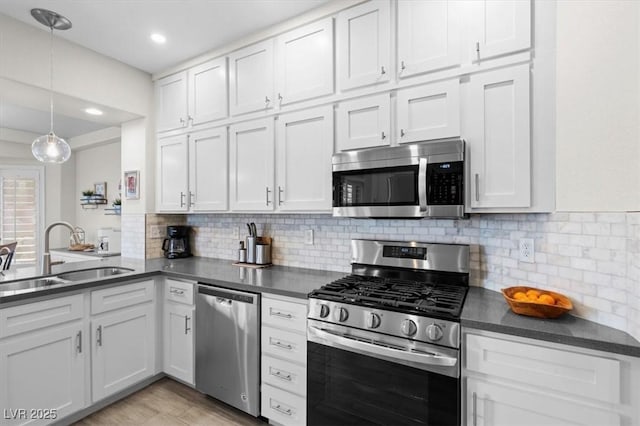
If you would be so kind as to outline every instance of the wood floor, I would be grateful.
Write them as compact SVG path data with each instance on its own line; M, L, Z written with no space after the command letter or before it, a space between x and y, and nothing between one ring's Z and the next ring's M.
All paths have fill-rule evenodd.
M147 387L89 416L74 424L78 426L99 425L144 425L153 426L174 425L178 426L191 425L237 425L241 426L258 425L265 426L266 424L257 419L231 407L206 396L169 378L164 378Z

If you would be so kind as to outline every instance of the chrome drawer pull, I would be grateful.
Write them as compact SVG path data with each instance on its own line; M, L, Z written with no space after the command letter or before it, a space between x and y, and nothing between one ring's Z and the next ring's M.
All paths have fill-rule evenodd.
M271 406L271 408L286 415L291 416L293 413L291 409L286 409L282 408L280 404L279 404L275 406Z
M77 338L77 344L76 349L78 353L82 353L82 331L78 331L76 338Z
M293 317L293 315L289 314L285 314L279 311L275 311L271 310L270 313L271 316L275 316L288 319L292 319Z
M290 382L292 381L292 377L291 374L283 375L281 371L277 370L270 372L270 374L280 379L285 380Z
M271 343L271 344L275 346L280 347L284 349L291 350L293 349L293 346L289 344L283 344L283 343L279 341L275 341Z
M101 325L97 327L97 344L98 346L102 346L102 327Z
M189 333L188 332L192 329L189 326L189 322L191 318L190 317L185 315L185 335Z
M477 426L477 396L476 392L473 392L472 397L472 420L473 426Z
M185 291L180 289L175 288L171 287L173 288L170 288L170 294L181 295L182 295L186 292Z

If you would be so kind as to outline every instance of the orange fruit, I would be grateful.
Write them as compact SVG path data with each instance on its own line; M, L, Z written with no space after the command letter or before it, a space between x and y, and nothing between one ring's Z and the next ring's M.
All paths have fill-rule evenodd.
M529 299L527 298L526 294L523 292L517 292L513 295L513 299L519 300L521 301L525 300L525 301Z
M547 294L542 294L538 299L539 302L550 305L555 305L556 301L555 300L551 295Z
M531 289L526 292L526 296L531 300L537 300L541 293L540 291L532 289Z

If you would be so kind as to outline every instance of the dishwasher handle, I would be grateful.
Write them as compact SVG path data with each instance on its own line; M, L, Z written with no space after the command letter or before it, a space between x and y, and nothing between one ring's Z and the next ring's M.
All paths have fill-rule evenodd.
M223 289L215 287L211 287L206 285L198 285L198 293L206 295L213 296L217 298L226 299L230 301L234 301L243 303L254 304L257 302L257 297L258 295L250 293L239 292L231 290Z

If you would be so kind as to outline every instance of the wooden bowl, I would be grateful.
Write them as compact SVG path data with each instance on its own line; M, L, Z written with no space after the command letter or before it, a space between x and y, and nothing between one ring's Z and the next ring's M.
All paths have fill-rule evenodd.
M541 318L556 318L569 311L572 310L573 306L570 299L563 295L555 292L531 287L521 286L516 286L502 289L502 294L513 312L517 314ZM540 302L519 300L513 298L513 295L518 292L526 292L531 289L539 291L542 294L548 294L556 300L556 305L545 304Z

